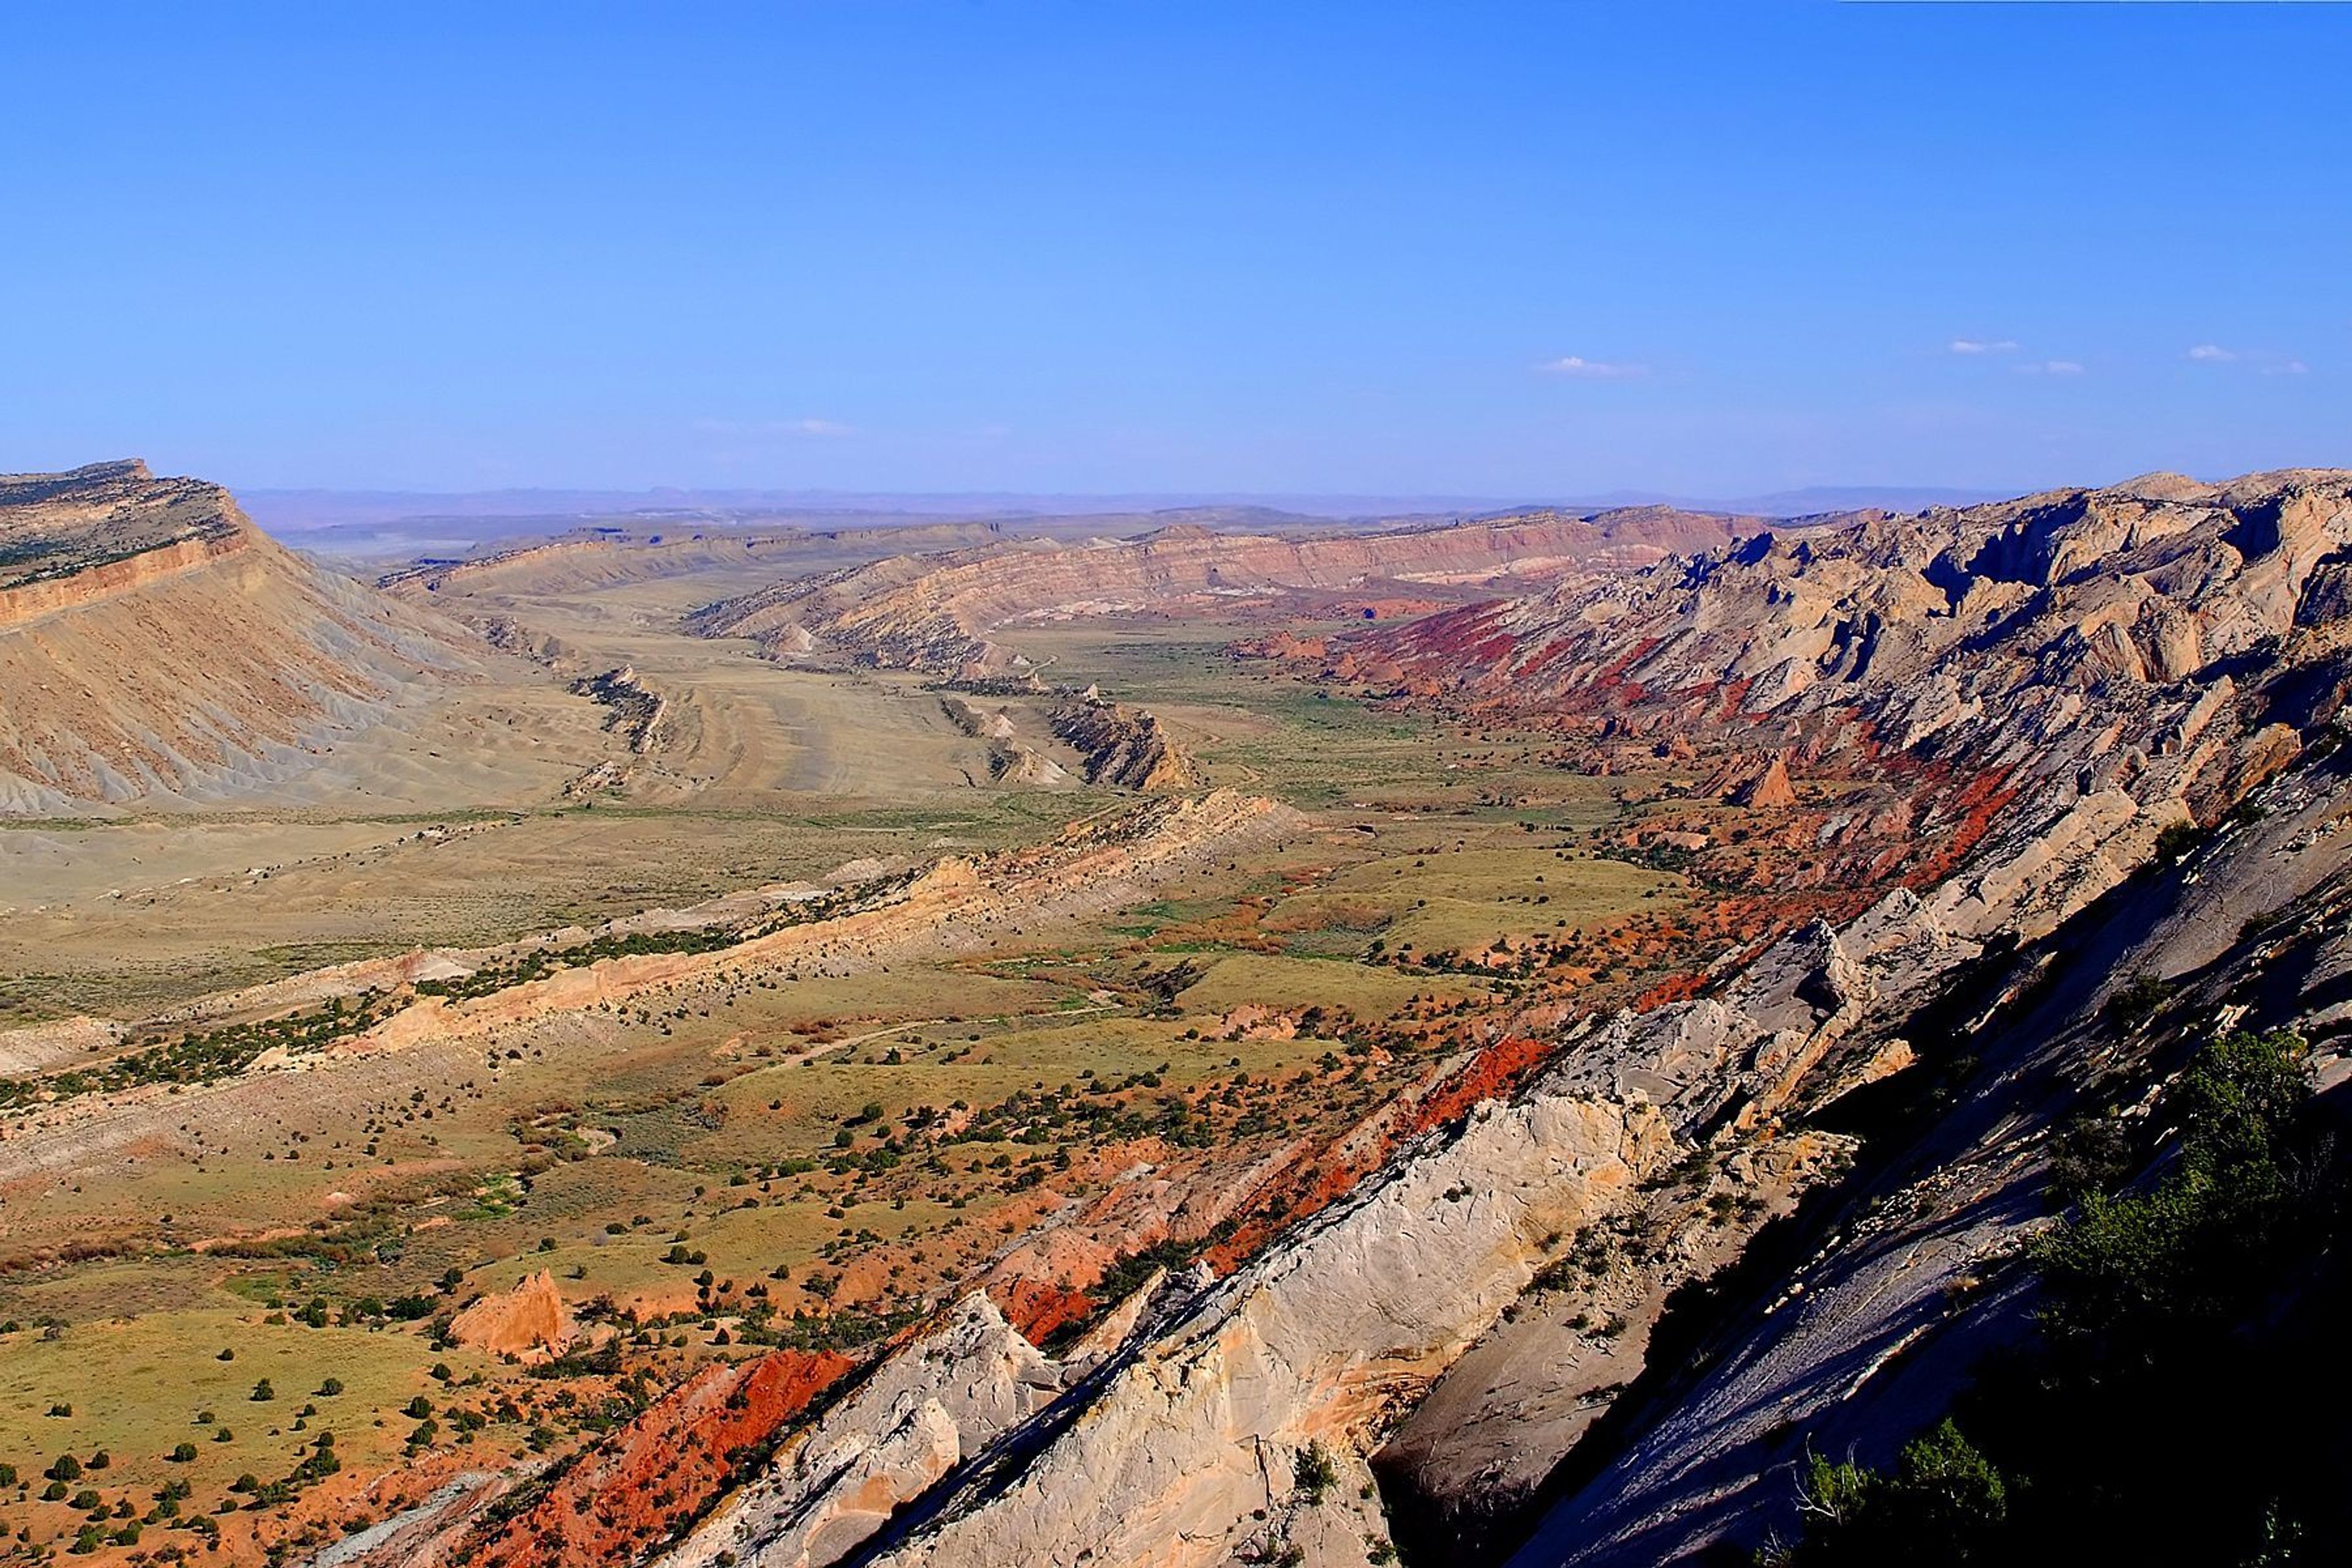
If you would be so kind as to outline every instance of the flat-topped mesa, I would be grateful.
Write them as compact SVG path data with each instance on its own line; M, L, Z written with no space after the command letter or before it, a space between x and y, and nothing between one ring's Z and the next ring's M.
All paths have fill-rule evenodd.
M1402 594L1423 610L1461 601L1468 586L1583 579L1717 546L1758 526L1753 521L1647 507L1587 515L1544 511L1442 526L1283 537L1177 526L1135 539L1059 543L1043 539L1009 540L938 554L903 556L792 580L704 608L689 623L705 635L747 637L790 654L825 646L874 664L954 673L1009 667L1022 625L1115 614L1232 614L1236 605L1298 596L1355 598L1376 618Z
M305 767L304 738L366 721L380 705L426 673L450 674L471 668L471 640L436 616L394 602L282 548L250 523L224 488L199 479L154 477L143 463L128 459L55 474L0 475L0 688L10 695L0 733L0 811L46 811L156 797L216 798Z
M0 629L120 593L248 548L260 539L223 489L198 480L155 479L142 460L129 459L91 465L59 475L0 475Z

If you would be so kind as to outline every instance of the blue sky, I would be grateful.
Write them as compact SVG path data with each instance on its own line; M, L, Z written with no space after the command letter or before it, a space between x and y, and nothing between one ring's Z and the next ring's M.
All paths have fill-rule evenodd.
M16 6L0 15L0 171L11 230L0 251L0 469L47 468L122 453L245 485L483 489L508 485L1564 495L1631 488L1725 496L1818 483L2028 488L2172 468L2204 475L2352 458L2352 6L1093 4L861 4L627 7Z

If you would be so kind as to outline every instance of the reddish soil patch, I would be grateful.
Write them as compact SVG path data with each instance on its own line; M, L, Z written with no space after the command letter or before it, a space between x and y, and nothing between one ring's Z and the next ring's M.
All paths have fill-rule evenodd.
M1070 1323L1085 1321L1097 1305L1088 1296L1055 1281L1028 1278L1019 1278L991 1284L990 1296L1013 1327L1034 1344L1042 1345L1055 1331Z
M855 1364L837 1353L778 1351L751 1362L710 1367L663 1398L610 1439L587 1453L520 1513L493 1525L461 1555L463 1561L488 1568L596 1568L631 1561L704 1511L730 1483L742 1464L764 1447L818 1395Z
M1266 1181L1244 1206L1238 1225L1228 1237L1202 1255L1220 1276L1240 1267L1281 1231L1344 1196L1386 1161L1401 1143L1463 1115L1480 1101L1511 1092L1553 1053L1553 1046L1537 1038L1513 1036L1486 1047L1461 1069L1429 1090L1378 1138L1328 1144L1304 1152Z

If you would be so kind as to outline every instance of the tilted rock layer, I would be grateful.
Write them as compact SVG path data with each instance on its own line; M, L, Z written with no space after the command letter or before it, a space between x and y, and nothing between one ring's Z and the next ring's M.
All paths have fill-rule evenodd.
M751 637L788 653L827 645L883 664L952 672L1006 664L1022 622L1089 615L1210 608L1236 600L1297 592L1347 593L1402 583L1453 585L1515 578L1531 583L1617 570L1722 543L1741 526L1731 519L1657 508L1585 515L1546 512L1452 526L1362 534L1280 538L1178 527L1139 539L1073 544L1025 539L941 554L904 556L789 582L704 609L693 624L707 634Z
M1051 715L1055 733L1085 758L1087 782L1115 784L1149 793L1176 793L1197 788L1205 782L1197 764L1152 714L1090 697L1057 707Z
M946 1467L945 1427L875 1495L918 1500L862 1549L894 1565L1361 1562L1379 1524L1344 1500L1309 1505L1316 1455L1351 1495L1367 1453L1567 1255L1700 1155L1727 1172L1785 1163L1783 1115L1911 1057L1900 1028L1974 963L2105 910L2171 826L2216 819L2327 730L2352 683L2352 476L2290 472L2214 488L2170 479L1903 519L1874 515L1750 540L1627 574L1343 640L1322 653L1333 674L1387 687L1403 700L1551 716L1595 763L1676 759L1759 820L1801 819L1820 862L1808 874L1856 895L1844 912L1732 952L1684 996L1556 1035L1552 1064L1518 1095L1426 1135L1338 1201L1160 1319L1146 1313L1130 1341L1024 1426ZM2011 1191L1981 1214L1987 1236L1947 1255L1916 1240L1885 1256L1926 1279L1895 1292L1865 1276L1820 1355L1787 1363L1816 1398L1864 1382L1906 1343L1923 1303L1959 1300L1960 1282L2026 1210ZM1712 1471L1687 1491L1669 1468L1664 1484L1601 1517L1641 1475L1612 1473L1609 1491L1556 1515L1543 1551L1571 1555L1582 1528L1620 1542L1702 1500L1714 1510L1667 1557L1705 1543L1761 1484ZM2341 858L2300 821L2272 831L2258 859L2315 877ZM2045 1106L2011 1123L1988 1102L1984 1137L2015 1172ZM1717 1438L1711 1405L1678 1427L1693 1472ZM1739 1387L1737 1409L1766 1421L1777 1397L1769 1377ZM1528 1440L1570 1444L1587 1422L1552 1419ZM1549 1451L1514 1458L1528 1479L1566 1456ZM1836 1385L1822 1367L1860 1346L1853 1373ZM1491 1415L1475 1388L1463 1392L1474 1419ZM1764 1347L1737 1368L1777 1365Z
M1413 701L1545 718L1579 741L1596 772L1657 767L1714 752L1726 797L1755 806L1797 805L1811 779L1880 785L1823 813L1793 881L1866 887L1896 871L1927 889L1969 861L1979 879L1944 889L1962 925L2041 934L2066 909L2111 885L2174 823L2207 820L2295 757L2305 736L2336 718L2352 684L2352 474L2299 469L2209 486L2170 476L1905 518L1877 514L1768 534L1611 579L1466 608L1305 650L1330 674Z

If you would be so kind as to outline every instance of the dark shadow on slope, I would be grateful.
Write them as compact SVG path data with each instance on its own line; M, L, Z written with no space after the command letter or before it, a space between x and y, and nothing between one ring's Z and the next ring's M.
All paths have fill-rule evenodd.
M1643 1453L1643 1443L1712 1375L1773 1343L1766 1315L1806 1261L1830 1247L1844 1247L1843 1265L1991 1216L2007 1227L2030 1222L2049 1209L2038 1182L1941 1217L1931 1230L1896 1229L1867 1241L1852 1238L1877 1205L1985 1142L2052 1126L2074 1108L2080 1094L2073 1068L2112 1037L2097 1013L2102 991L2166 925L2201 856L2186 864L2143 872L2094 902L2054 934L2027 947L1995 946L1951 977L1930 1001L1883 1031L1912 1040L1921 1065L1823 1108L1809 1123L1862 1138L1864 1151L1845 1181L1813 1194L1793 1215L1761 1232L1738 1262L1710 1283L1685 1288L1670 1301L1640 1374L1530 1499L1471 1532L1414 1531L1409 1560L1419 1568L1503 1562L1551 1514L1629 1461L1727 1483L1763 1474L1801 1458L1805 1434L1787 1426L1727 1451L1691 1457ZM1813 1368L1801 1385L1779 1386L1775 1405L1833 1393L1868 1373L1879 1388L1900 1381L1907 1364L1965 1340L1968 1362L2032 1331L2029 1294L2011 1282L1991 1281L1963 1309L1893 1321L1869 1341ZM1426 1519L1433 1510L1403 1497L1391 1499L1391 1521ZM1638 1533L1608 1559L1627 1563L1643 1560ZM1724 1426L1757 1414L1751 1405L1714 1414Z

